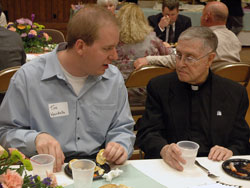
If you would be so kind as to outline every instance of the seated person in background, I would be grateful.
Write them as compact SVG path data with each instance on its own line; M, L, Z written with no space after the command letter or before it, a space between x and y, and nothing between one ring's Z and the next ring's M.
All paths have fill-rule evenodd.
M156 34L160 39L169 43L176 43L180 34L185 30L191 26L191 19L188 17L179 14L179 1L177 0L163 0L162 9L162 13L156 14L158 15L153 15L148 17L149 24L153 27Z
M125 81L133 70L133 61L138 58L147 56L148 55L164 55L168 54L168 49L164 45L162 41L156 37L155 33L152 27L148 25L147 19L145 17L143 12L139 6L131 3L132 4L127 4L122 7L117 14L117 18L120 24L121 31L120 34L120 42L117 47L118 60L112 63L117 66L120 70L123 75ZM140 89L129 89L129 97L130 105L137 103L144 104L146 96L145 89L139 88Z
M177 147L176 142L184 140L192 140L200 145L198 156L208 156L209 159L216 161L226 160L233 155L243 155L247 153L249 141L249 128L245 118L246 112L249 104L246 89L238 83L232 81L218 76L212 73L209 69L216 54L217 43L218 43L216 35L208 27L191 27L182 33L179 38L176 50L176 72L157 77L151 80L147 87L147 92L146 111L142 118L137 123L138 130L136 143L145 153L145 158L162 158L171 167L181 171L183 170L182 164L186 162L181 156L181 150Z
M113 15L115 15L115 11L118 3L118 0L97 0L97 4L106 8L110 11L111 11Z
M94 158L97 152L105 145L104 157L110 162L117 164L121 164L132 154L135 137L133 130L134 122L130 112L126 89L123 78L118 69L109 63L117 58L117 53L115 48L119 41L119 27L116 19L110 12L99 6L87 6L78 11L69 21L67 33L67 43L60 43L53 52L41 56L22 66L12 79L9 87L0 109L0 143L6 148L12 147L17 148L27 156L31 156L36 154L47 153L56 157L55 170L60 171L65 158Z
M242 1L240 0L221 0L221 2L225 3L229 10L229 16L227 20L227 28L231 30L231 31L237 35L239 34L243 27L243 19L244 13L242 7Z
M15 32L7 30L6 28L0 26L0 71L4 69L16 66L20 66L24 64L26 61L26 55L24 49L23 43L19 34ZM4 94L0 94L0 105L4 97Z
M210 28L216 35L218 39L218 46L216 50L216 55L214 59L211 67L215 66L223 62L233 63L237 63L241 61L240 58L241 44L237 36L231 31L226 28L226 23L228 15L228 10L224 3L214 1L209 3L204 7L201 19L201 25ZM160 65L172 68L176 67L175 66L175 60L170 56L148 56L144 58L140 58L134 62L135 69L138 69L143 66L148 65Z

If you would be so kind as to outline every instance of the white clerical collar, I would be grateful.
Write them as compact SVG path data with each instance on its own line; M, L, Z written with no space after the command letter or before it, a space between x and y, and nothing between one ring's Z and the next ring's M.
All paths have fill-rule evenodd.
M194 91L195 91L199 90L199 86L195 85L191 85L191 89Z

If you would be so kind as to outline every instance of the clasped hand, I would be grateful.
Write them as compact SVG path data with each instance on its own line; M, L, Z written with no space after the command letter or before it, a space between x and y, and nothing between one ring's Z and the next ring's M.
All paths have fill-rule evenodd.
M180 164L186 164L186 162L181 156L181 151L177 144L173 143L172 144L164 146L161 151L160 154L164 161L171 167L179 171L183 171L183 166ZM215 145L217 146L212 147L210 150L208 157L208 159L215 161L227 160L229 158L233 155L233 152L225 147L219 146Z

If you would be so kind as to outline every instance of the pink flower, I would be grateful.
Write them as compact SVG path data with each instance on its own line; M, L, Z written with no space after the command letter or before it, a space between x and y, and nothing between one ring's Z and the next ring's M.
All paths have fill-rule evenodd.
M56 176L52 173L46 172L47 176L47 177L51 179L51 185L52 187L56 187L58 184L57 183Z
M32 35L37 36L37 32L34 30L30 30L28 34Z
M32 21L29 19L25 18L21 18L16 20L18 24L26 25L27 24L32 25Z
M15 28L11 26L11 27L8 28L8 30L13 31L15 32L16 30L16 28Z
M47 42L49 39L49 35L48 34L44 32L43 35L45 38Z
M9 168L6 173L1 175L0 176L0 181L3 187L4 188L22 188L23 180L21 176L16 172L15 171L11 171Z
M20 153L24 160L26 158L24 154L17 149L15 148L8 148L8 149L11 155L12 151L16 150Z
M27 33L23 33L22 32L21 37L27 37Z

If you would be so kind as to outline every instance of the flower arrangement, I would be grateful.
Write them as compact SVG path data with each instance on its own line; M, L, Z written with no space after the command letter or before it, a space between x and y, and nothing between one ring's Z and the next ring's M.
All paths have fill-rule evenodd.
M62 188L62 186L57 186L56 178L55 178L54 174L47 174L48 177L42 180L41 180L39 176L35 175L34 176L30 175L27 174L27 171L32 171L32 166L29 159L26 159L24 155L19 151L18 150L13 148L9 148L9 154L1 145L0 148L0 188ZM11 166L14 165L16 166Z
M33 22L35 18L35 16L33 13L31 16L31 20L27 18L23 18L17 19L14 23L12 22L8 23L7 28L9 30L17 32L21 36L24 46L25 52L28 53L40 53L44 52L44 49L49 46L48 43L52 38L46 33L41 30L45 28L45 26L43 25L41 25L35 22Z

